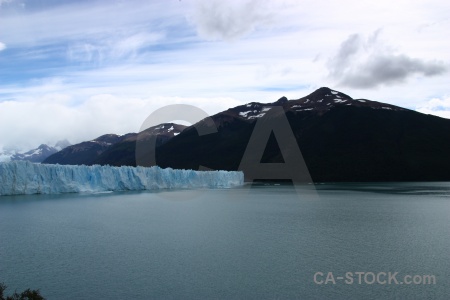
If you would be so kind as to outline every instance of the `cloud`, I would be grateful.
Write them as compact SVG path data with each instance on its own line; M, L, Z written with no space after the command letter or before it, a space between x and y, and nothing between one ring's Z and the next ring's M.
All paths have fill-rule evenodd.
M10 3L15 0L0 0L0 8L3 4Z
M94 40L85 40L81 43L75 43L68 47L67 54L68 59L75 61L88 62L100 62L121 59L134 58L138 56L144 48L157 43L164 38L164 34L160 33L152 33L140 32L138 33L130 33Z
M0 42L0 51L2 51L6 49L6 45L4 43Z
M352 34L342 43L338 52L331 62L332 72L337 75L343 71L346 68L350 62L351 57L357 53L360 49L361 43L361 39L360 35L356 34Z
M139 131L143 121L156 109L164 105L181 103L194 105L204 110L208 113L215 112L216 109L224 110L230 107L239 105L241 103L234 99L225 97L207 98L175 97L165 97L159 96L144 98L137 97L117 96L109 94L98 94L91 96L82 102L75 101L70 94L56 93L48 93L36 99L29 99L22 101L6 101L0 102L0 153L2 148L6 149L29 150L43 143L54 144L59 140L66 139L73 143L89 140L107 133L122 134ZM181 121L184 116L180 116Z
M143 33L151 34L165 30L169 24L177 23L184 24L185 20L180 15L181 5L172 2L162 1L140 1L138 5L123 1L67 1L56 4L49 3L54 1L43 1L39 4L35 3L34 9L21 9L12 13L5 10L1 16L1 26L0 31L3 42L16 47L31 47L44 46L52 44L72 44L84 40L90 41L94 44L102 41L109 37L113 38L120 37L124 39L130 36Z
M141 49L149 45L157 42L163 39L164 35L161 33L149 34L151 33L137 33L123 38L119 40L114 43L112 48L113 50L113 54L117 57L121 57L129 55L134 55Z
M381 85L394 85L404 82L409 78L415 75L420 75L426 77L430 77L440 75L444 73L448 70L448 66L441 61L433 60L427 61L416 58L412 58L404 54L396 54L394 50L383 43L379 41L380 30L378 30L366 39L359 34L352 34L342 43L336 55L329 60L327 65L330 77L338 81L338 85L354 88L365 89L377 87Z
M201 0L196 2L193 14L190 18L192 23L195 25L198 33L201 37L207 40L235 40L251 32L258 27L272 22L274 17L273 10L268 8L269 1L263 0L232 0L228 1L216 0Z
M450 97L443 97L442 99L440 98L433 98L430 100L422 104L416 106L416 111L427 114L430 114L450 119Z

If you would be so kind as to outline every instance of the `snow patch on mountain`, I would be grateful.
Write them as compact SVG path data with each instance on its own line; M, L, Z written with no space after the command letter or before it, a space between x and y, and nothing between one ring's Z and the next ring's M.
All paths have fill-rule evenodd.
M39 147L27 151L7 150L0 150L0 162L18 161L22 161L22 160L26 161L35 162L41 162L51 155L65 148L71 144L66 140L59 141L52 147L42 143Z

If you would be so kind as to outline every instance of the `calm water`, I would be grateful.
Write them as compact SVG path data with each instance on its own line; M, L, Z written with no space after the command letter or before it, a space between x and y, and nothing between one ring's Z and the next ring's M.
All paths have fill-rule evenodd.
M10 294L14 289L39 288L47 299L326 299L448 299L450 292L450 183L445 183L403 184L371 184L319 185L316 200L308 200L309 196L299 196L291 186L265 186L227 190L120 193L89 195L26 196L0 197L0 280L8 285ZM358 275L354 275L354 284L347 284L342 280L320 285L313 282L316 271L325 274L317 279L325 280L329 271L336 277L344 276L346 272L399 272L395 279L402 281L405 275L435 275L435 285L377 284L358 283Z

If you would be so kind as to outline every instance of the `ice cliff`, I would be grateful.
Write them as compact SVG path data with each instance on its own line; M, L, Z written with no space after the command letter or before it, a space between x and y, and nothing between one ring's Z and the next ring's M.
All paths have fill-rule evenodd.
M48 165L44 164L35 164L28 162L17 161L17 162L0 163L0 195L35 194L46 194L90 192L136 190L147 190L181 188L226 188L243 185L244 177L243 172L177 170L168 168L164 169L157 167L131 167L125 166L121 167L101 166L97 165L91 166Z

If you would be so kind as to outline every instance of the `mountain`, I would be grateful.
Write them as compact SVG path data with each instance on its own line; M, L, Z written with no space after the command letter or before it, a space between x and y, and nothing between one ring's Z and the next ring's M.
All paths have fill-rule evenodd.
M149 128L143 131L139 134L134 134L110 147L95 159L94 163L102 165L108 164L114 166L135 165L135 156L136 142L138 138L141 140L148 140L154 137L156 138L155 145L157 147L162 145L181 133L188 126L172 123L164 123Z
M198 137L196 129L191 126L174 138L157 148L156 157L157 164L162 167L197 169L200 165L213 169L237 170L258 120L271 110L272 106L284 108L285 114L271 117L276 123L286 116L313 181L317 182L358 181L411 181L450 180L450 120L424 114L396 106L365 99L354 99L347 95L324 87L317 90L305 97L291 101L284 97L273 103L266 104L254 102L232 108L211 117L218 128L218 133ZM261 162L268 163L279 163L284 161L276 137L272 134L266 146ZM135 164L134 160L127 164ZM244 168L244 174L248 174Z
M45 163L73 164L136 165L136 143L147 142L156 136L156 165L180 169L197 169L201 166L211 169L222 170L238 170L245 154L246 160L256 160L276 172L276 163L286 162L288 166L297 152L299 166L306 166L309 173L303 180L319 182L404 181L450 181L450 120L367 99L354 99L343 93L324 87L302 98L291 100L283 97L272 103L263 103L253 102L228 109L211 117L218 132L199 137L196 126L213 126L202 121L185 129L172 124L163 124L150 128L139 134L131 134L124 138L115 136L115 142L101 146L92 146L101 142L95 140L72 146L48 158ZM247 181L255 178L254 170L244 164L240 167L244 172ZM262 128L268 124L276 126L269 135L264 136L258 128ZM281 151L279 144L289 138L290 131L295 141ZM249 141L257 141L258 147L254 147ZM89 145L93 150L83 150ZM288 124L283 127L276 124ZM268 179L261 175L261 179Z
M43 163L50 164L73 165L87 165L100 164L121 165L121 159L126 156L126 149L123 153L121 149L125 149L131 144L135 144L138 134L134 133L129 133L124 135L110 134L103 135L93 140L84 142L70 146L48 157ZM167 123L152 127L151 127L144 131L146 136L157 136L158 143L156 144L160 145L167 141L181 132L186 126L171 123ZM105 159L108 158L107 163L102 162L107 160Z
M47 158L49 156L57 152L58 150L45 144L41 144L38 148L28 151L24 153L17 153L11 156L11 160L15 161L16 160L23 160L33 162L41 162Z
M34 149L24 152L8 151L3 154L3 159L1 160L8 161L28 161L36 163L39 163L45 160L46 158L70 145L70 143L66 140L56 142L55 146L51 146L44 144L42 144L38 147Z
M76 165L91 165L95 159L97 157L112 145L122 140L127 138L131 134L122 136L114 134L105 134L93 140L84 142L70 146L50 156L42 162L48 164Z

